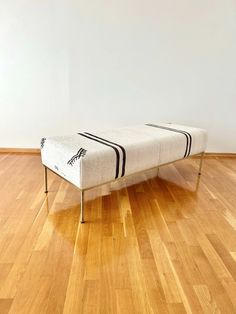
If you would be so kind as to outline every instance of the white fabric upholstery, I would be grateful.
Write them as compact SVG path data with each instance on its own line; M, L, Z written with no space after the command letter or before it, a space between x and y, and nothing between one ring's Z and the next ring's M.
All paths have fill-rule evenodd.
M43 164L81 189L89 188L121 177L127 175L181 159L205 151L207 140L207 132L202 129L174 124L167 124L160 123L156 124L135 126L120 128L102 132L80 133L69 136L59 136L43 138L41 142L41 155Z

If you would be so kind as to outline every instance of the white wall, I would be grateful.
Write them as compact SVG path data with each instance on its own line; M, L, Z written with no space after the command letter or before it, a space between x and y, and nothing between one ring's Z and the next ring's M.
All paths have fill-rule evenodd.
M209 129L209 142L208 151L229 152L236 152L236 4L234 0L111 0L0 0L0 147L38 147L40 138L46 135L75 133L80 130L102 129L111 127L150 122L169 121L198 126Z

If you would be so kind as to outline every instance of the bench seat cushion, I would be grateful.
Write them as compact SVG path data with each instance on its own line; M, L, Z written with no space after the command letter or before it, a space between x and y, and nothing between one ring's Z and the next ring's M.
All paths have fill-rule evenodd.
M58 136L43 138L41 141L41 155L43 164L81 189L84 189L108 182L118 178L155 167L206 151L207 134L205 130L181 125L158 123L119 128L107 131L99 132L82 132L69 136Z

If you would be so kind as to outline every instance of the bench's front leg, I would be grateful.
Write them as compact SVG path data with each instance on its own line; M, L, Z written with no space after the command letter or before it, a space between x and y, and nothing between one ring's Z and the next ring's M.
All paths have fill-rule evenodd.
M80 222L82 223L86 222L84 220L84 192L82 189L80 192L81 200L80 208L81 206L80 218Z

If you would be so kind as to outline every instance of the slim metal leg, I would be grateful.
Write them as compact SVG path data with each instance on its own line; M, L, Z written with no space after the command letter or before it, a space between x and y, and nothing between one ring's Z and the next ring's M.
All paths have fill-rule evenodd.
M80 193L81 197L81 206L80 204L81 209L80 218L80 222L82 223L86 222L84 220L84 192L82 189Z
M204 151L201 155L199 167L198 176L197 176L196 191L197 191L199 187L201 175L202 167L204 155Z
M201 174L203 161L204 155L204 151L201 155L199 167L199 170L198 174L200 177Z
M44 177L45 189L45 193L48 193L48 187L47 172L47 168L45 165L44 170Z

